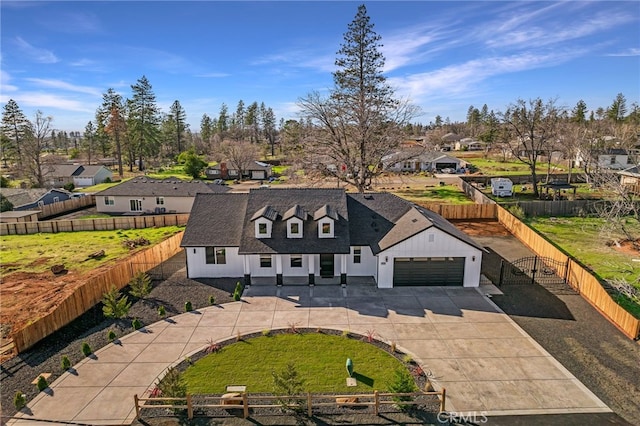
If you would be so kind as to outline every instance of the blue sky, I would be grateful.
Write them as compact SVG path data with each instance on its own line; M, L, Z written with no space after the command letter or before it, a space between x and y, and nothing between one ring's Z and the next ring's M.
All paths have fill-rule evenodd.
M131 85L146 74L164 113L177 98L185 109L192 130L197 131L203 113L216 118L224 102L233 113L239 100L263 102L274 110L278 119L296 118L296 101L313 90L324 91L331 87L336 52L360 2L249 2L89 1L11 2L1 1L1 69L0 104L14 99L30 119L37 109L54 118L53 126L58 129L82 131L89 120L93 120L103 93L110 87L129 98ZM365 2L376 32L381 35L386 64L385 74L399 97L406 97L422 108L422 115L414 121L427 124L438 115L463 122L469 105L501 110L518 98L557 98L559 104L571 108L582 98L590 109L609 106L618 92L625 95L628 105L640 99L640 2L455 2L377 2Z

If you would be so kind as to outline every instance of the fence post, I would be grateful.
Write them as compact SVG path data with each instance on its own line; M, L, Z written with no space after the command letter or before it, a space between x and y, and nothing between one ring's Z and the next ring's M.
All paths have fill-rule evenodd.
M379 393L376 389L374 392L374 412L376 416L379 415Z
M245 392L244 391L242 395L243 405L243 414L245 419L249 417L249 411L247 393Z
M441 392L440 411L440 412L444 412L446 408L446 388L443 387Z
M531 282L532 285L535 284L535 280L537 269L538 260L538 256L534 256L534 264L532 269L531 270L532 273Z
M140 418L140 412L139 403L139 399L137 394L134 394L134 402L136 414L136 419L139 420Z
M504 259L501 259L500 262L500 272L499 277L498 286L501 287L503 283L503 279L504 263Z
M312 417L312 400L311 393L309 392L307 392L307 405L308 417Z
M191 394L187 394L187 410L188 418L189 420L193 419L193 413L192 396Z

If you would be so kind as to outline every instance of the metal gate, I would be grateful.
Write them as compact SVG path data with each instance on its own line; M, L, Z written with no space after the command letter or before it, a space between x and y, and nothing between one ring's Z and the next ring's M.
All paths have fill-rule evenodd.
M501 260L499 285L524 284L532 284L537 283L544 286L551 285L566 284L567 273L568 269L568 262L560 262L548 257L532 256L519 259L513 262L509 262L503 259Z

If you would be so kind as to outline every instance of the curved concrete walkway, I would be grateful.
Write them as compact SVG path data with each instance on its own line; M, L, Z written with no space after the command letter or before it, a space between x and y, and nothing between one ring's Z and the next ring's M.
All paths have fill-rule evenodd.
M293 286L277 287L253 286L246 291L243 300L179 315L151 325L97 351L94 357L85 359L54 382L47 391L40 393L10 425L42 424L51 425L53 420L96 425L130 424L135 417L133 395L142 396L169 367L204 348L209 340L221 341L242 334L269 329L285 328L294 323L299 327L320 327L364 333L373 329L381 340L394 342L434 375L436 388L447 387L447 411L466 412L483 412L487 415L611 412L612 411L524 332L479 290L458 288L400 288L383 290L368 286L349 286L345 288L331 286L299 287ZM41 424L38 419L50 421Z

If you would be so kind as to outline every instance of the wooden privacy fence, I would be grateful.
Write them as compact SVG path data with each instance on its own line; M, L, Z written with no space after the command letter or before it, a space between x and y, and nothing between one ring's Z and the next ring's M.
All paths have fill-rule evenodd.
M583 213L591 213L595 212L598 205L602 207L607 206L602 201L596 200L560 200L548 201L524 201L500 204L506 208L513 206L519 206L527 216L531 217L540 216L577 216Z
M589 271L561 250L557 248L502 207L497 207L497 214L499 222L522 242L538 255L550 258L558 262L568 262L567 273L567 283L578 292L591 304L597 309L611 322L630 338L635 339L640 336L640 321L613 300L611 296L603 287L599 280Z
M91 195L77 198L72 198L61 202L57 202L36 208L41 211L38 215L38 219L41 220L45 218L76 210L95 205L95 196Z
M436 204L426 204L425 206L429 209L449 220L463 220L486 219L496 219L496 204L470 204L458 205Z
M183 398L155 397L141 398L134 394L134 400L136 419L141 420L141 410L164 408L187 410L187 416L190 421L194 416L194 409L216 408L223 409L243 409L243 418L248 418L251 409L262 408L280 408L286 405L289 408L306 408L307 416L312 417L314 408L327 407L373 407L374 414L378 416L381 405L418 405L424 403L416 398L427 396L437 396L440 401L439 412L444 412L446 407L446 389L442 387L441 391L402 393L383 393L376 391L370 394L328 395L324 394L288 395L281 396L273 395L251 395L244 392L232 397L227 395L213 396L201 396L188 394ZM286 404L278 401L287 401Z
M125 261L120 262L102 274L88 278L84 284L77 288L50 313L11 335L16 351L19 353L29 348L42 339L66 325L81 315L102 300L104 293L114 286L120 290L127 285L135 274L141 271L145 272L147 268L155 266L178 253L181 249L180 245L183 233L181 232L152 247L134 254Z
M19 235L43 233L73 232L80 231L92 231L148 228L170 226L181 226L186 225L190 214L167 214L165 215L131 216L116 216L108 218L61 220L30 222L8 223L0 223L0 235Z

